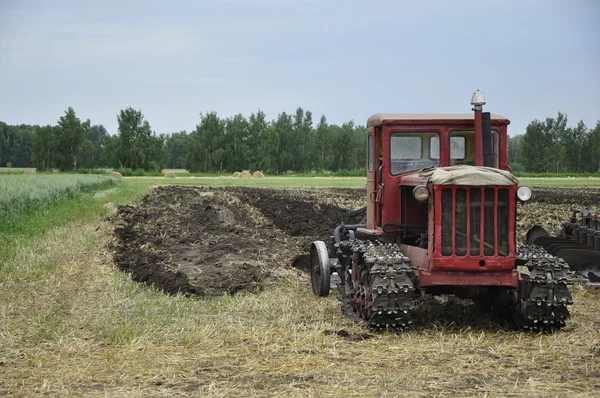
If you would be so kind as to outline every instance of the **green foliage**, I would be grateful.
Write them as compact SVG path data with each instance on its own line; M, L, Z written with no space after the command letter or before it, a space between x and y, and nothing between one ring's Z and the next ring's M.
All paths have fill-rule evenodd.
M76 172L79 162L86 157L86 151L89 147L83 145L90 132L90 119L83 122L77 117L73 108L69 107L64 116L60 117L56 132L56 164L59 170L64 171L72 170Z
M201 114L200 122L190 134L185 131L159 136L153 131L141 111L130 107L120 111L117 117L119 128L118 135L111 136L102 125L90 126L89 120L83 122L77 118L73 109L69 108L55 126L8 125L0 121L0 165L9 164L14 167L36 167L40 172L56 169L73 172L81 170L87 173L94 169L112 167L123 171L123 176L159 176L162 168L185 169L195 173L227 174L244 170L259 170L272 175L294 174L307 175L353 172L363 169L366 158L366 128L349 121L340 126L328 124L326 117L321 115L315 127L312 113L299 107L294 113L281 112L274 120L267 121L264 113L259 110L247 117L241 114L222 119L215 112ZM547 118L543 121L534 120L527 127L526 133L508 138L508 160L514 172L555 173L591 173L600 171L600 120L592 131L581 121L574 127L568 126L566 114L558 113L556 118Z
M321 117L317 127L313 128L312 113L299 107L293 115L285 112L280 113L277 118L269 123L262 112L252 113L248 119L240 114L228 119L220 119L215 111L201 116L201 121L195 130L188 136L190 149L187 157L186 168L192 172L232 172L244 170L261 170L270 174L301 173L308 173L314 170L357 170L363 167L366 157L366 128L354 125L352 121L345 123L340 127L327 124L325 117Z
M12 168L12 163L11 162L7 162L6 165L7 168Z
M50 170L54 167L56 167L56 152L58 143L57 141L60 133L58 127L47 125L37 129L33 142L33 146L32 150L33 156L33 165L39 170Z
M587 172L592 173L600 171L600 122L598 122L594 130L587 129L582 120L574 127L567 126L567 116L559 112L556 118L548 118L543 122L536 120L532 121L527 127L526 134L510 138L508 144L509 154L509 162L515 171L524 171L536 173L583 173ZM517 170L514 165L522 165L522 169Z
M73 198L83 192L109 186L115 184L114 179L106 176L92 175L61 174L55 175L49 174L41 175L4 175L0 176L2 188L0 192L0 225L16 220L22 214L47 207L59 200Z
M186 131L180 131L182 132L172 134L166 138L164 152L165 150L165 167L172 169L186 169L186 161L189 151L189 137Z
M141 111L129 107L121 111L117 117L118 125L118 136L109 139L108 147L110 152L109 158L113 167L137 169L150 170L160 170L163 166L163 152L164 136L157 137L151 128L149 122L145 120Z
M32 145L35 131L38 126L26 125L8 125L0 121L0 166L9 163L14 167L31 167L32 161Z

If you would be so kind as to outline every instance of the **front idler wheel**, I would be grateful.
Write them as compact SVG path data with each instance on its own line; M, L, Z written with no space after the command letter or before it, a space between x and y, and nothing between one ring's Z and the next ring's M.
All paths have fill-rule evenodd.
M329 258L327 248L323 241L316 241L312 243L310 253L310 261L311 281L313 292L315 295L324 297L329 295L330 289L330 281L331 275L329 263Z

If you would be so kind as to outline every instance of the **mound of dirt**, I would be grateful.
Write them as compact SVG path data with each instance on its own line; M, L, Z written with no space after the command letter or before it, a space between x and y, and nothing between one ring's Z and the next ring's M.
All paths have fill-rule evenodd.
M318 190L308 191L241 187L201 188L170 186L156 188L136 206L123 206L118 209L118 224L115 230L118 240L115 250L115 262L121 269L132 273L134 280L154 286L170 294L182 293L206 297L212 297L244 291L256 291L269 269L278 266L288 266L299 251L307 248L313 239L326 239L348 210L315 200L322 194ZM346 198L361 195L360 189L346 194ZM262 221L252 217L253 212L260 214Z

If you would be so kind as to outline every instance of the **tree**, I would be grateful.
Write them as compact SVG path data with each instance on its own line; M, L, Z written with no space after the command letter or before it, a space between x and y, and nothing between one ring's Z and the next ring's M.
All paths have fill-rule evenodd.
M57 148L57 141L59 134L59 130L57 126L46 125L37 129L33 139L32 158L35 167L40 170L49 170L56 166L56 159L55 152Z
M118 136L111 149L115 153L111 153L113 167L149 170L161 170L164 161L162 147L164 143L164 136L157 137L151 128L149 122L145 120L141 110L136 110L130 107L120 111L117 116L118 126Z
M552 148L552 137L547 132L545 123L535 120L527 126L523 139L523 164L526 170L532 172L538 172L547 171L545 162L546 158L545 155L546 151L545 148Z
M105 147L106 143L106 139L109 135L106 129L103 125L95 125L91 127L90 132L89 140L92 145L90 148L90 158L91 167L107 167L106 149Z
M165 141L166 161L166 168L181 169L186 168L186 160L189 150L189 136L185 130L178 133L174 133L167 137Z
M72 107L69 107L64 116L60 117L58 122L57 139L57 155L56 160L58 169L64 171L70 170L77 171L78 163L84 155L81 149L86 137L89 135L90 123L89 119L83 122L77 117Z
M263 145L264 142L269 140L272 136L267 134L268 124L266 120L266 115L260 109L256 113L252 113L248 120L248 129L249 163L249 169L255 169L270 170L271 159L267 163L266 158L268 154L268 148ZM264 165L268 163L268 168ZM271 143L275 144L275 140Z
M508 162L514 172L520 171L524 171L524 167L522 164L523 140L524 136L523 134L512 137L508 137Z
M292 141L293 129L292 117L284 111L278 115L277 121L271 122L275 130L275 134L278 138L277 142L278 146L275 153L276 165L276 169L278 173L284 173L287 171L294 170L293 160L296 153L296 149Z
M588 171L593 172L600 172L600 119L596 125L593 131L589 134L587 141L587 146L588 150L586 150L585 157L588 158L589 156L589 162Z
M223 162L225 158L224 140L225 132L225 122L219 118L216 112L210 112L205 115L201 115L201 121L190 135L190 147L186 164L186 168L192 172L196 172L223 171Z
M250 168L249 124L242 114L238 114L232 118L228 118L225 123L225 159L224 163L220 168L220 170L224 169L230 171L238 171L248 169Z

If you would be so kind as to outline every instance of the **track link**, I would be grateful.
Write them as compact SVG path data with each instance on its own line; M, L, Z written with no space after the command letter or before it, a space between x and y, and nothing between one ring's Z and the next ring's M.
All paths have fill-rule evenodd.
M403 331L412 324L411 313L414 308L413 302L415 273L409 263L408 257L404 256L396 244L384 244L378 241L349 240L340 242L339 246L345 255L352 258L352 269L346 269L345 284L340 284L340 297L342 304L342 311L361 325L365 325L374 330L382 330Z
M570 277L572 273L568 265L560 258L555 257L546 252L544 248L535 245L521 246L517 254L520 260L525 261L530 273L529 277L524 279L520 295L520 305L518 309L521 325L525 330L542 331L553 331L562 328L570 317L567 306L573 304L572 297L567 286L573 283Z

